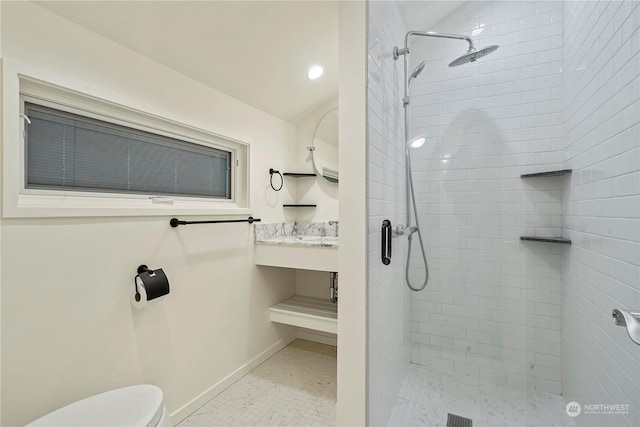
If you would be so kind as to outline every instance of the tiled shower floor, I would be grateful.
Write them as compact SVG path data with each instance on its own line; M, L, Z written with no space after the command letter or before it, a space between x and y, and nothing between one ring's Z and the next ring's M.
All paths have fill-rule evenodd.
M473 420L473 427L528 426L544 427L559 426L575 426L573 420L565 413L565 404L561 396L542 392L520 390L487 382L466 376L444 373L412 364L406 377L389 421L389 426L446 426L447 412Z
M243 426L333 426L336 422L336 347L300 340L296 340L287 346L210 401L179 424L180 427Z

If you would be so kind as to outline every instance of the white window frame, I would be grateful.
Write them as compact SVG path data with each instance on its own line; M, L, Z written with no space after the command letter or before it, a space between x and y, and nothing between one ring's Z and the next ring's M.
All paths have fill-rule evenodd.
M2 213L4 218L49 217L190 215L249 215L249 143L236 138L225 136L126 106L109 99L101 93L99 97L79 90L65 81L64 85L54 79L6 59L2 60L3 145L2 152L3 174ZM27 189L25 185L25 130L26 120L23 116L25 101L153 133L231 152L231 199L219 199L177 196L70 191L46 189Z

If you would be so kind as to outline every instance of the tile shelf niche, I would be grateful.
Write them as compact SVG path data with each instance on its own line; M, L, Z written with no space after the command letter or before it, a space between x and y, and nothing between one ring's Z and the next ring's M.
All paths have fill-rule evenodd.
M568 175L572 173L572 169L562 169L564 170L559 170L539 172L535 173L523 174L522 173L521 178L548 177L551 177L564 176Z
M560 237L556 237L548 238L544 237L526 236L521 236L519 240L528 241L547 242L551 243L570 244L571 244L571 240Z
M554 177L558 177L570 175L572 173L572 169L563 169L559 170L555 170L524 174L521 175L521 178ZM562 244L571 244L571 240L561 237L549 237L527 236L521 236L519 240L525 241L529 241L544 242Z

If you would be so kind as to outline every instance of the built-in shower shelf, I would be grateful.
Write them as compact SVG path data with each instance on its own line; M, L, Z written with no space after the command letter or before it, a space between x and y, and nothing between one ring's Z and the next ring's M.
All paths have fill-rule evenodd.
M520 239L524 241L528 241L547 242L552 243L567 244L571 245L571 240L565 238L559 237L546 238L542 237L528 236L521 236Z
M568 175L572 173L572 169L565 169L561 170L547 171L541 172L525 174L522 174L521 177L522 178L545 177L562 176Z
M296 178L309 177L313 177L318 176L314 173L296 173L286 172L282 174L284 175L283 176Z
M296 295L269 308L270 316L271 321L310 329L330 333L337 334L337 304L325 299Z

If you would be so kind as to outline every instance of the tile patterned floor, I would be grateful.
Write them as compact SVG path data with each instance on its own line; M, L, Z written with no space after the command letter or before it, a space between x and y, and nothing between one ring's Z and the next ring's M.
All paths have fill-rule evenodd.
M246 426L335 426L336 417L336 347L300 340L296 340L203 406L178 425L182 427ZM532 427L575 426L573 420L566 415L564 402L561 396L540 392L519 390L514 388L498 385L471 377L441 372L415 365L411 365L387 425L404 427L415 426L446 427L447 412L473 419L473 427L525 426Z
M180 427L245 426L331 426L336 424L336 347L300 340L296 340L290 344L210 401L179 424Z
M473 427L524 426L546 427L557 426L575 426L573 420L565 413L565 404L561 396L553 394L533 391L527 391L499 385L472 377L441 372L415 365L411 366L389 420L389 426L446 426L447 412L473 419Z

